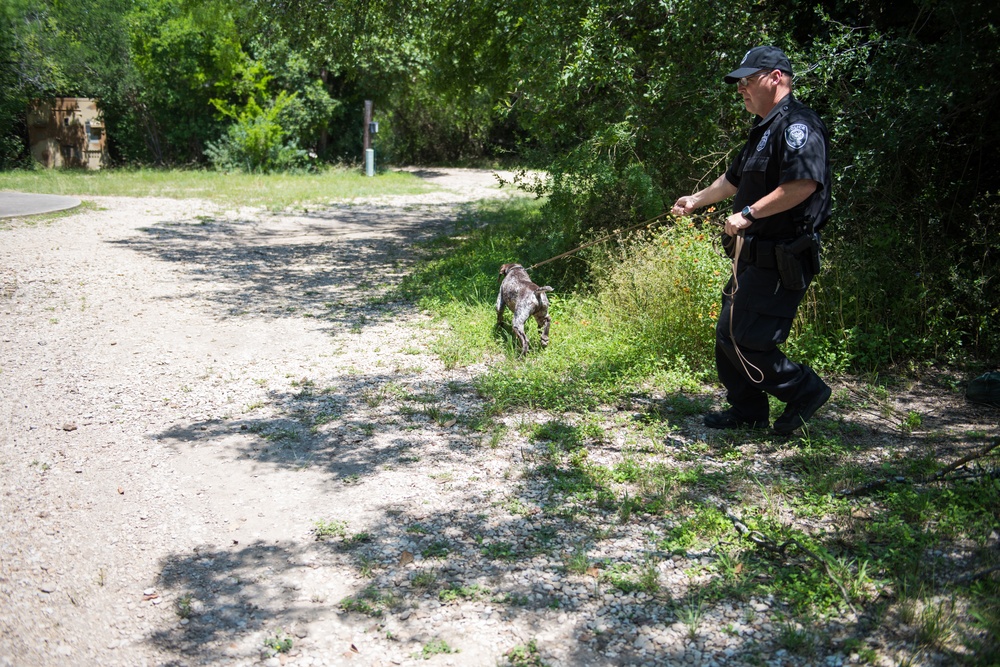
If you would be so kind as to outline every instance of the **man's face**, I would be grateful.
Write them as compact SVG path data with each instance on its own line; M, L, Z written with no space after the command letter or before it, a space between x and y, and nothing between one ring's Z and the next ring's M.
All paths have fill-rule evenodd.
M764 116L774 103L774 95L770 80L770 75L773 70L763 70L742 79L737 84L737 91L743 98L747 110L759 116Z

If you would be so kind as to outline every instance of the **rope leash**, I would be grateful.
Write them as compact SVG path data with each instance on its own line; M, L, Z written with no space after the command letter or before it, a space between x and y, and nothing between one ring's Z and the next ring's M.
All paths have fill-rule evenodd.
M644 226L650 227L672 216L679 218L670 212L664 212L654 217L621 230L617 230L599 239L591 241L571 250L534 264L526 269L529 271L535 268L574 254L582 250L607 241L614 237L634 230ZM724 223L713 219L710 214L700 214L684 216L693 219L706 219L715 224L722 226Z
M730 299L729 330L729 335L735 351L746 375L755 384L762 384L765 378L763 371L747 359L741 351L736 341L734 329L735 297L739 288L738 269L739 260L745 240L743 230L739 230L735 238L734 255L732 261L732 291L724 294ZM750 369L756 371L760 379L755 378Z

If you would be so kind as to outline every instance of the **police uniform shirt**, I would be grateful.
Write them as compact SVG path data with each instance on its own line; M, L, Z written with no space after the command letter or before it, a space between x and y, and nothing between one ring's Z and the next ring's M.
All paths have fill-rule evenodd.
M747 229L747 233L770 239L790 239L802 233L803 226L810 225L818 231L829 217L831 204L830 186L831 176L828 157L829 145L827 128L815 112L796 100L789 94L778 103L764 119L759 118L752 128L747 142L727 171L725 178L737 188L733 206L734 213L740 211L746 206L751 206L782 183L802 179L814 180L819 184L818 189L803 202L787 211L764 218L760 218Z

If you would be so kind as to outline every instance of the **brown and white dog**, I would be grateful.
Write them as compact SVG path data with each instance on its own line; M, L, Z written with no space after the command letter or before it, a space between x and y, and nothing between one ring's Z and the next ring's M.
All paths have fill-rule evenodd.
M548 313L549 304L545 293L553 291L551 286L540 287L531 281L525 269L519 264L509 263L501 266L499 271L500 289L496 304L497 326L503 326L503 314L505 306L513 312L512 329L521 345L521 356L525 355L530 348L524 330L524 325L528 318L534 316L540 331L541 344L544 349L548 344L551 319Z

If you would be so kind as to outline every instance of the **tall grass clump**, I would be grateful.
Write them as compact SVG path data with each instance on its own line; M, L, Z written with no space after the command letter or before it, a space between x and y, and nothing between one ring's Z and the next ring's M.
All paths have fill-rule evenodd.
M542 352L536 326L530 320L526 329L533 351L522 360L509 329L510 314L506 312L504 329L495 328L495 304L499 285L497 269L507 261L528 266L563 252L559 236L547 236L542 207L536 202L522 200L478 209L467 216L458 234L431 244L432 255L403 283L406 294L448 322L448 332L437 339L436 350L448 365L467 365L490 359L489 368L475 380L480 393L494 400L494 410L523 406L560 410L588 408L655 382L664 389L697 388L712 367L714 324L727 263L713 247L712 233L685 221L613 249L601 246L584 257L565 258L531 271L534 282L556 288L549 296L552 321L551 344ZM580 271L567 263L586 264L591 278L586 283L573 279Z
M720 292L728 276L730 265L717 242L718 231L701 227L684 220L638 237L594 267L596 297L604 320L621 331L637 349L661 359L666 359L674 366L686 367L697 372L709 368L714 358L714 327L720 305Z

